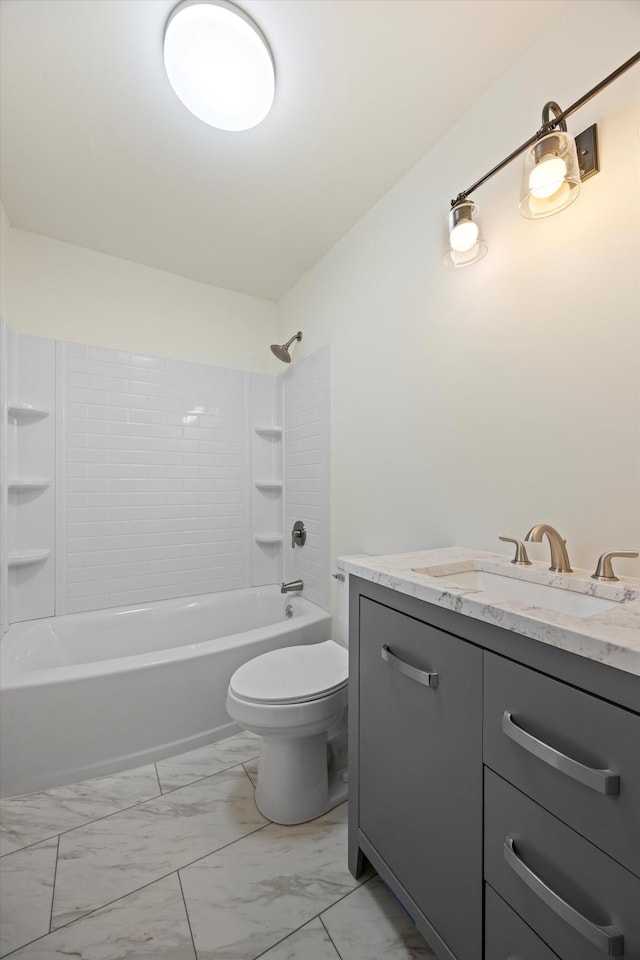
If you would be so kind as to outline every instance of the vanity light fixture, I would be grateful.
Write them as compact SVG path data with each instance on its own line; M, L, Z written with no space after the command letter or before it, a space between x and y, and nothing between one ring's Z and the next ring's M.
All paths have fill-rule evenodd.
M472 200L463 200L452 207L448 216L449 248L446 254L446 262L450 265L456 267L466 266L483 258L486 254L488 249L486 243L481 239L477 220L478 210L477 206Z
M164 39L164 64L171 86L178 97L191 113L207 124L225 131L244 131L256 126L267 116L273 103L275 91L275 71L273 57L267 41L257 24L242 10L228 0L183 0L173 10L166 24Z
M575 140L567 132L566 123L563 119L558 129L541 137L534 145L527 150L524 157L523 180L520 203L520 211L522 216L528 219L540 219L554 214L571 204L579 196L581 179ZM561 109L555 102L551 101L544 106L542 117L544 126L549 125L551 111L558 117L563 113Z
M472 241L473 232L477 230L477 208L468 196L515 159L525 153L520 209L521 215L528 219L540 219L558 212L573 202L580 193L580 183L599 171L597 128L595 124L583 132L574 140L567 132L566 119L629 69L640 61L640 53L636 53L628 60L564 111L552 100L543 107L541 128L534 135L452 201L449 217L449 248L446 255L447 264L459 267L476 262L485 255L488 249L477 233ZM461 245L471 244L462 250ZM479 248L473 253L474 244Z

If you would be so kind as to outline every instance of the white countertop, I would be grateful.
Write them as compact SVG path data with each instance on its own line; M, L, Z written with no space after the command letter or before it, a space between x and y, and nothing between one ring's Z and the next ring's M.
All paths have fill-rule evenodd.
M449 547L411 553L384 556L341 558L340 565L346 572L405 594L599 662L640 677L640 580L621 577L614 584L591 580L591 571L577 570L570 574L557 574L548 570L548 563L534 562L526 568L512 564L510 556L459 547ZM612 608L587 617L569 615L515 600L507 600L481 590L446 582L446 572L451 573L476 569L551 586L618 602ZM413 572L415 567L430 567L430 575Z

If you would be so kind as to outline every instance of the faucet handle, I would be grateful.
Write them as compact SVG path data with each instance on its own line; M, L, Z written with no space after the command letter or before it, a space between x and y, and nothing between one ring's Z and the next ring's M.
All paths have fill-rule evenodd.
M512 543L516 545L516 550L514 558L511 562L512 564L523 565L531 565L531 561L529 559L523 542L517 539L503 536L499 536L499 541Z
M617 581L619 578L614 574L611 558L615 557L638 558L640 555L638 552L606 552L601 555L598 561L596 569L591 579L602 581Z

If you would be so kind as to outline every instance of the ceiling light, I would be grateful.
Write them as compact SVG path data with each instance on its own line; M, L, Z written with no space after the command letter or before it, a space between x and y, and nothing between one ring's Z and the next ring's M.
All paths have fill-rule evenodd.
M254 21L243 11L227 0L184 0L172 11L166 26L164 40L164 56L165 68L173 90L189 111L206 123L219 129L230 131L247 130L257 125L267 116L273 103L275 88L275 74L273 58L266 39Z

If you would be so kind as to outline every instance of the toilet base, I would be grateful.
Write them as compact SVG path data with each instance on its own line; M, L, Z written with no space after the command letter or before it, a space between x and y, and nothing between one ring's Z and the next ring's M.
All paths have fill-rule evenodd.
M263 737L256 792L256 804L263 817L280 824L291 825L315 819L347 799L348 785L343 779L346 770L328 769L328 744L326 732L307 737Z

